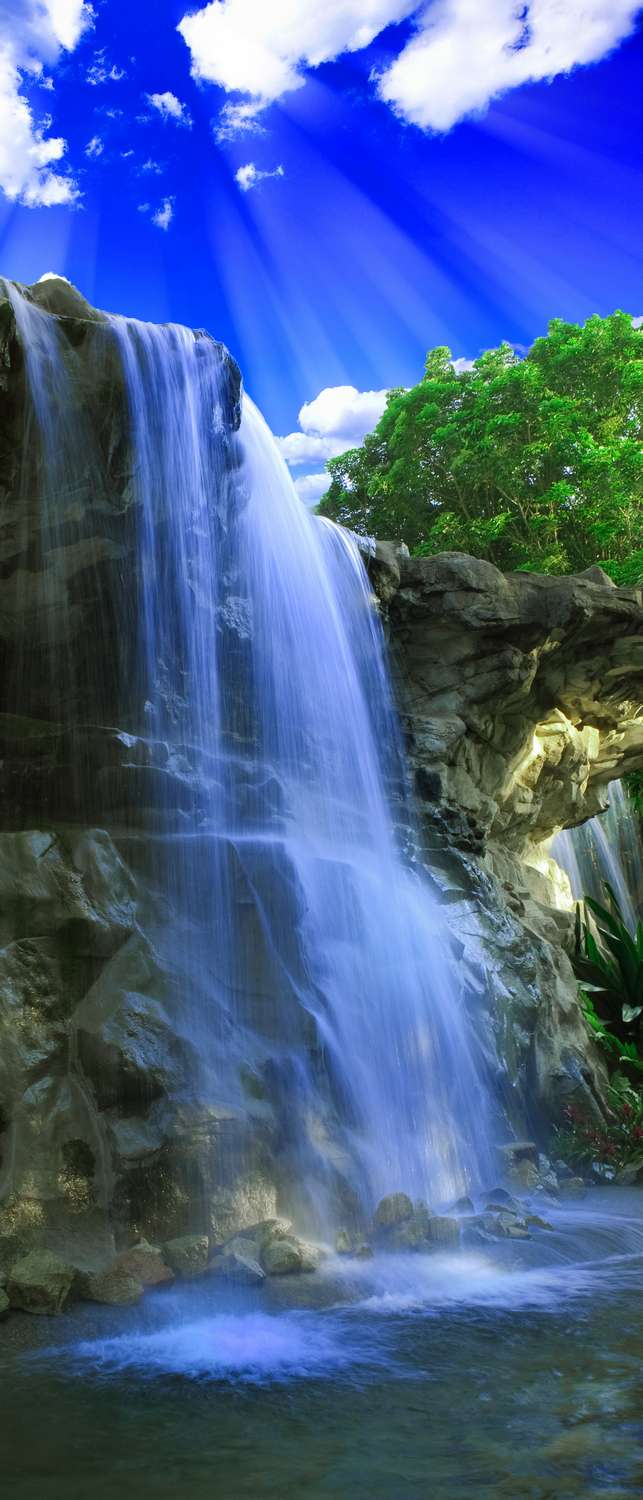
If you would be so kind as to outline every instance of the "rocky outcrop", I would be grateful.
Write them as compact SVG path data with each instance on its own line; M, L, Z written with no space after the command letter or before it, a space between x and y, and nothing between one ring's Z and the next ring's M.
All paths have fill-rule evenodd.
M301 936L306 901L283 842L271 843L269 862L258 843L222 832L191 844L208 878L233 893L234 930L242 936L232 962L193 896L170 910L164 870L168 844L199 825L203 789L186 745L177 754L153 728L140 732L140 643L133 628L142 589L137 498L123 377L106 320L64 283L48 280L25 293L54 319L65 383L59 402L90 457L72 486L59 457L36 439L27 391L28 342L10 297L0 297L0 387L4 396L0 451L0 658L3 688L0 704L0 1271L24 1265L9 1298L58 1303L55 1267L29 1259L43 1247L76 1275L76 1293L108 1301L136 1300L144 1286L212 1269L234 1281L309 1270L317 1258L310 1247L275 1229L280 1211L298 1218L303 1140L312 1142L321 1184L352 1253L369 1253L335 1123L336 1098L311 1013L301 1001L309 979ZM519 1133L538 1131L571 1089L601 1094L601 1065L586 1036L568 960L569 915L552 904L543 839L598 810L610 778L643 761L640 738L641 600L598 577L575 579L505 578L486 564L454 555L417 562L380 543L369 563L387 618L422 832L404 828L411 856L425 862L453 933L454 961L509 1118ZM284 794L276 775L240 754L235 778L218 789L223 814L269 803L278 829ZM231 583L218 621L242 684L227 706L234 743L244 745L244 644L249 624ZM226 351L203 333L193 337L220 369L222 439L233 467L241 377ZM428 1237L417 1216L395 1230ZM177 674L174 668L156 684L162 696Z
M603 1068L578 1009L576 985L567 954L572 944L571 898L564 877L548 856L547 842L558 830L581 823L606 807L608 782L643 764L643 602L640 590L618 589L598 567L578 577L505 576L487 562L455 553L416 559L387 545L378 545L371 572L386 614L420 822L422 848L458 949L470 1000L498 1063L498 1080L515 1125L528 1118L535 1129L574 1092L602 1093Z

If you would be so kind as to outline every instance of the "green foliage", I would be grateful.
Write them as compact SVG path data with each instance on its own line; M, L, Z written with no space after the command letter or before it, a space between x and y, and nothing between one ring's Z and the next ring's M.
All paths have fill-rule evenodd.
M362 445L329 462L331 485L318 510L359 532L405 542L418 554L463 549L505 568L556 573L576 572L598 561L618 583L632 585L643 577L643 449L643 331L633 328L630 316L618 311L608 318L591 317L583 327L556 319L521 360L507 343L482 355L471 370L456 376L447 347L429 353L423 379L411 389L392 391L380 423Z
M639 817L643 818L643 770L631 773L625 778L625 784L627 795L633 810Z
M634 937L628 930L612 887L604 881L609 907L586 896L584 903L585 918L577 906L576 941L573 963L576 976L581 981L585 1015L597 1038L610 1054L611 1058L627 1072L643 1075L643 923L639 922ZM596 937L587 913L592 915Z
M616 1172L628 1166L643 1168L643 1092L632 1088L621 1075L615 1075L609 1091L610 1116L606 1123L595 1121L571 1104L565 1111L565 1125L555 1130L555 1148L564 1161L577 1167L597 1163L611 1168Z

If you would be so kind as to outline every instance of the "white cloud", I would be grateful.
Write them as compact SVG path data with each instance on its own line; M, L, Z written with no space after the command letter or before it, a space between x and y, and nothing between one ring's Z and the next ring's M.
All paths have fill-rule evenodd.
M157 175L161 175L163 171L162 166L156 161L150 158L148 158L145 162L141 164L141 171Z
M474 360L466 357L457 357L451 361L452 366L457 376L474 368Z
M138 211L144 214L149 213L151 209L149 202L145 202L138 205Z
M328 489L330 481L329 476L325 471L320 473L310 474L295 479L294 486L300 499L308 507L315 506Z
M398 21L417 9L418 0L326 0L322 7L305 0L229 0L213 0L202 9L183 17L178 28L190 51L193 77L220 85L228 92L244 93L265 105L303 84L305 67L316 67L346 51L362 50L392 21Z
M448 132L459 120L484 110L495 97L524 83L545 80L595 62L611 51L631 32L642 5L635 0L535 0L520 5L511 0L439 0L425 9L418 21L416 33L377 82L380 95L402 117L426 130Z
M257 117L263 107L260 102L250 100L237 103L226 103L220 113L218 120L211 122L215 139L219 143L245 135L264 134L264 129Z
M637 315L632 318L632 326L636 329L643 327L643 316Z
M524 83L545 80L598 61L629 35L642 8L640 0L482 0L336 0L317 6L306 0L214 0L192 14L186 14L177 27L190 51L193 77L219 85L227 92L246 96L252 112L235 116L224 111L221 127L227 139L235 122L243 130L260 109L302 85L307 71L346 52L364 49L387 25L411 18L414 32L375 83L381 98L405 120L429 131L448 132L458 121L483 110L497 96Z
M114 64L110 64L106 56L106 49L102 48L94 53L94 61L87 70L85 77L87 83L94 87L100 86L108 82L119 82L126 76L125 70Z
M174 199L166 196L161 205L152 216L151 222L157 227L163 231L167 231L174 216Z
M187 128L192 128L192 118L186 105L171 91L160 93L146 94L146 98L151 107L158 112L165 122L171 121Z
M281 453L292 468L304 464L322 463L361 443L366 435L374 429L386 406L387 390L361 392L352 385L324 388L314 400L303 405L298 416L299 430L277 440Z
M72 175L56 169L66 152L66 140L47 135L52 120L37 122L23 90L29 80L50 88L50 75L44 75L44 67L55 67L62 50L72 51L93 20L92 8L81 0L3 0L0 12L0 188L9 199L30 206L47 206L73 203L79 196L78 186Z
M274 170L261 170L253 163L248 163L237 170L235 174L235 180L243 192L247 192L258 185L261 181L272 178L284 177L285 173L282 165L278 165Z
M85 155L90 158L95 159L102 155L104 148L104 144L102 140L99 136L95 135L90 139L85 148Z

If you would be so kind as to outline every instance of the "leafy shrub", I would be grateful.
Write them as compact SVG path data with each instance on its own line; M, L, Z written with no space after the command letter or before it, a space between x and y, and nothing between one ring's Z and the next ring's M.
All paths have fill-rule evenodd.
M643 1093L631 1088L621 1074L617 1075L609 1091L610 1117L604 1124L588 1117L571 1104L565 1111L565 1125L555 1131L556 1148L562 1159L571 1165L586 1166L594 1163L612 1168L617 1172L627 1166L643 1165Z
M614 1066L620 1066L628 1074L643 1075L643 924L639 922L634 936L629 932L612 887L604 881L609 908L587 896L584 901L585 917L580 902L577 911L575 953L573 959L574 970L582 985L581 1000L586 1018L596 1037L610 1054ZM588 913L593 919L597 937L593 932Z

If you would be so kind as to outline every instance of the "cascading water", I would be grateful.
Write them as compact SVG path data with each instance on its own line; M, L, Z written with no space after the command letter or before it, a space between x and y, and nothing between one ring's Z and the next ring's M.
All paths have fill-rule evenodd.
M552 840L549 853L567 873L574 899L580 901L586 894L601 902L605 901L604 882L608 882L614 891L627 925L633 933L643 910L643 852L638 822L630 806L622 783L618 781L610 783L607 811L577 828L563 831Z
M117 349L127 389L130 484L137 519L138 595L126 599L119 629L137 637L129 725L156 776L161 806L144 830L158 889L167 904L153 934L184 996L184 1026L197 1044L205 1073L231 1079L247 1056L260 1058L280 1124L282 1153L316 1222L337 1218L331 1198L339 1174L368 1210L382 1193L403 1189L436 1203L456 1196L491 1173L489 1107L475 1045L457 989L444 928L427 886L400 852L410 824L402 749L389 686L381 628L357 546L347 534L314 518L303 508L265 423L246 397L239 435L231 434L221 417L222 352L207 336L112 318L101 324L100 345ZM57 360L55 319L11 293L29 349L29 378L46 454L53 423L68 492L90 463L81 432L66 432L61 400L52 395L51 368Z

